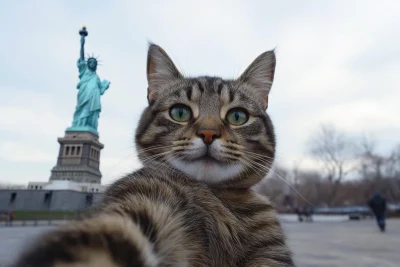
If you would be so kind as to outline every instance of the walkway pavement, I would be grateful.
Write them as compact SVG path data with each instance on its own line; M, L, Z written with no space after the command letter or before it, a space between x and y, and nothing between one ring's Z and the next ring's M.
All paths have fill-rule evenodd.
M400 266L400 219L387 221L387 233L381 233L373 220L338 222L291 223L285 223L284 225L288 238L288 242L294 253L296 263L298 267L336 267L340 266L347 267L396 267Z
M346 267L389 267L400 266L400 220L388 220L388 228L386 233L380 233L373 220L365 220L363 221L331 222L323 221L325 222L304 223L290 222L282 223L285 229L288 237L288 242L294 253L296 263L298 267L335 267L339 266ZM24 245L28 243L31 239L41 233L51 228L43 224L42 226L6 227L0 227L0 267L7 267L18 254Z

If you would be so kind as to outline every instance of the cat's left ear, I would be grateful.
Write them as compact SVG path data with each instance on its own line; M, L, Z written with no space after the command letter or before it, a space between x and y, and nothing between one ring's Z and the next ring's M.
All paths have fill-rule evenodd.
M159 46L151 43L148 50L147 67L148 91L148 98L149 104L155 101L158 95L160 88L165 84L170 82L174 80L183 78L182 74L178 70L171 59L163 49Z
M262 98L264 107L266 110L268 106L268 96L271 89L274 77L276 63L276 59L274 49L263 53L254 60L250 65L238 79L241 82L250 84L257 92L257 94Z

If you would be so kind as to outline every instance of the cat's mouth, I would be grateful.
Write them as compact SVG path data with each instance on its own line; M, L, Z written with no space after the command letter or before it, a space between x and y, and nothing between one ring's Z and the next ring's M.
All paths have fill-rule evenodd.
M175 158L176 157L169 159L172 166L181 171L187 175L191 178L201 181L205 181L214 182L223 180L237 176L239 172L241 172L243 168L242 164L239 162L235 162L225 157L223 151L218 147L208 147L200 146L200 148L195 150L189 151L192 152L190 156L185 158L180 157L179 159Z
M196 159L196 161L201 161L205 163L205 164L209 164L216 163L222 164L222 162L209 155L206 155Z
M229 160L226 159L218 142L214 143L211 145L205 145L202 140L196 140L193 144L194 148L188 149L187 154L182 158L181 156L180 160L189 164L194 163L199 164L204 167L211 166L209 167L216 166L223 166L228 165Z
M199 157L193 160L192 162L198 162L206 166L221 165L225 165L229 164L227 163L212 156L213 155L206 154L206 155Z

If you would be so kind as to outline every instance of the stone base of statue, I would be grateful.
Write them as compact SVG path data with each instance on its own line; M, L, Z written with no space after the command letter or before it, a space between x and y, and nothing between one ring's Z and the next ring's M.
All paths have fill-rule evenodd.
M99 136L98 131L92 127L90 126L72 126L66 129L67 132L90 132L97 136Z
M99 142L97 131L94 132L92 128L84 130L83 128L78 129L71 127L66 130L64 137L58 139L60 146L59 153L56 166L51 171L50 181L59 180L68 180L76 182L89 183L96 183L100 184L102 175L99 169L100 161L100 152L105 146Z

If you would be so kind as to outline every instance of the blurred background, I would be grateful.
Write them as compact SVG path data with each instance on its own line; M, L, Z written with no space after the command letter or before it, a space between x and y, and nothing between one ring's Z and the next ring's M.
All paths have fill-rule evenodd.
M372 214L367 204L374 193L378 192L387 200L390 217L398 216L400 209L400 94L397 81L400 73L400 2L396 1L182 1L3 1L0 5L0 132L0 187L4 190L23 190L31 181L48 182L50 170L56 163L59 146L57 139L71 123L76 101L78 74L76 65L80 47L78 31L84 24L89 32L85 46L86 52L101 59L97 72L100 77L111 81L111 86L102 99L102 111L99 121L100 141L105 144L101 159L102 184L108 185L124 174L140 167L133 143L134 132L141 112L147 104L146 56L149 40L164 48L182 72L187 76L210 75L235 78L262 52L276 48L277 64L274 84L270 95L268 112L274 122L278 142L276 163L268 178L256 187L258 191L269 196L282 214L298 214L312 206L311 214L342 215L359 220ZM286 217L290 221L296 221L297 217Z

